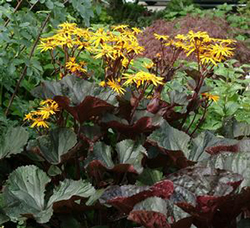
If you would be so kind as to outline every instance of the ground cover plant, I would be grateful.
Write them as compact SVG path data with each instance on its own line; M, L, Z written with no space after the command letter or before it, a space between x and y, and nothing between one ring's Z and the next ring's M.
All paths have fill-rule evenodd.
M209 82L216 71L226 65L225 61L234 55L236 44L235 40L215 38L202 31L190 31L170 37L161 33L155 33L154 38L162 48L152 59L140 57L144 50L136 36L143 32L137 28L129 28L126 24L112 27L98 27L80 28L74 23L67 22L60 25L53 33L46 34L40 39L39 50L51 55L51 62L55 73L42 82L31 92L35 98L33 105L24 117L22 126L14 126L2 132L0 151L1 211L1 223L6 227L98 227L118 227L207 228L231 228L248 226L247 214L249 209L250 195L248 166L249 160L248 139L241 139L228 134L228 138L217 136L201 128L208 115L212 103L219 102L219 94L211 93L212 89L216 89L216 84ZM181 79L179 60L181 55L192 56L196 63L192 68L187 68L188 80L181 90L171 85ZM202 113L197 120L192 121L194 113ZM237 128L238 135L242 135L241 128ZM165 55L167 49L170 55Z

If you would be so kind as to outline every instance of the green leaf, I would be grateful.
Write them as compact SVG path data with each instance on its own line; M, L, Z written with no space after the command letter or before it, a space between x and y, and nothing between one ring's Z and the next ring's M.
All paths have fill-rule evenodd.
M91 206L92 205L102 196L105 191L105 189L97 189L94 194L92 194L86 203L87 206Z
M164 177L162 172L160 171L159 170L146 168L146 169L143 170L143 171L138 178L138 182L136 182L140 184L138 185L150 185L148 186L155 184L157 182L161 181Z
M34 165L24 166L18 168L10 174L3 192L4 202L5 206L4 209L6 213L11 219L11 220L16 221L25 215L31 215L35 218L37 222L42 223L48 222L53 213L52 209L46 209L46 204L44 199L45 195L45 190L46 184L50 183L50 178L44 172Z
M54 205L52 204L56 202L57 202L71 199L73 196L77 196L87 198L95 194L95 190L90 183L84 180L79 180L77 181L69 179L65 179L62 183L61 181L58 187L54 189L53 194L50 198L48 203L47 206L48 208Z
M123 140L116 145L116 149L118 154L120 164L129 164L133 166L133 168L138 172L136 173L141 173L143 170L141 163L144 156L147 155L146 149L141 145L137 143L136 143L132 140Z
M24 146L27 142L29 135L27 131L24 128L20 127L16 127L14 128L9 128L6 133L0 140L0 159L2 159L6 157L10 157L10 155L15 154L21 153Z
M81 80L75 76L73 75L68 75L61 80L57 82L55 81L45 81L39 86L32 91L32 94L36 97L38 97L44 99L48 99L48 98L52 99L56 96L64 96L69 98L71 102L72 105L75 106L81 103L87 96L91 96L102 99L104 101L105 101L110 104L114 105L117 103L115 94L114 93L106 88L103 88L96 84L97 83L92 83L85 80Z
M187 134L172 127L165 121L161 126L161 127L153 132L148 138L150 140L157 142L159 146L164 148L165 149L173 151L177 151L179 150L183 151L186 155L189 154L189 150L188 146L189 144L190 138Z
M249 170L250 164L250 150L247 151L234 153L230 152L224 152L217 155L213 155L208 159L201 162L201 164L203 164L209 167L231 171L238 174L242 175L244 179L240 186L241 188L246 186L250 186L250 168ZM249 143L246 144L248 145L239 146L240 148L241 146L243 151L245 146L249 149Z
M140 202L134 206L133 211L138 211L142 210L149 211L153 211L161 213L165 215L167 215L167 205L166 200L163 199L158 197L150 197L144 200L145 201Z
M77 143L77 138L75 134L72 130L64 128L58 128L51 131L50 131L49 135L43 136L38 138L38 144L41 151L41 152L46 160L52 164L57 164L61 163L62 159L62 156L68 153L71 148Z
M210 154L206 153L205 150L210 147L218 145L233 145L237 143L238 142L237 140L227 139L222 137L218 137L214 136L211 132L207 131L205 131L198 135L196 138L192 139L191 146L191 151L189 156L187 158L193 161L200 161L206 159L210 157Z
M3 192L4 206L3 208L7 216L9 216L12 221L17 221L24 217L28 217L33 216L38 223L45 223L49 221L53 213L53 204L57 202L62 201L70 200L73 196L84 197L86 198L90 196L95 194L95 190L89 182L82 180L75 181L67 179L60 183L58 187L53 190L53 194L50 198L48 202L46 201L45 190L46 185L50 182L50 178L44 172L34 165L24 166L20 167L11 173L8 180Z
M100 161L104 166L110 169L112 169L114 166L114 162L113 164L112 158L111 147L101 142L98 142L94 145L93 150L93 151L88 157L85 161L86 167L91 161L96 160Z
M54 7L54 5L52 1L51 0L47 0L46 3L45 3L48 8L48 9L52 10Z
M59 167L55 165L51 165L48 171L48 175L52 177L55 176L60 175L62 172Z

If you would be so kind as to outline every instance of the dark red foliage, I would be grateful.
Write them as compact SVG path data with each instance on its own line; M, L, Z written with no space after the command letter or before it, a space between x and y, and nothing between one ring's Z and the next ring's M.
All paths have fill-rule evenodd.
M158 124L154 124L153 119L150 117L142 117L134 123L130 125L128 124L123 123L113 120L115 121L111 121L104 124L106 127L111 128L119 132L120 132L129 138L133 138L139 134L144 133L152 132L154 130L158 127Z
M128 213L133 210L134 205L150 197L157 196L155 197L160 197L164 199L168 199L172 194L174 190L174 186L172 182L168 180L164 180L164 181L159 182L154 185L150 187L139 187L131 185L123 186L115 186L111 187L104 193L102 197L105 203L109 204L115 207L122 212L126 214L130 214Z
M105 112L107 111L111 111L114 107L106 102L96 97L90 96L86 96L82 102L78 105L76 106L72 106L71 107L69 98L62 96L55 96L54 99L59 105L62 108L68 111L75 119L81 123L88 120L94 116L99 116Z
M189 216L191 217L187 217L177 221L178 222L174 222L172 225L171 223L171 228L190 228L192 226L193 222L193 217Z
M171 226L167 223L165 215L158 212L150 211L133 211L129 214L128 219L133 221L137 223L142 225L147 228L171 228Z
M156 54L161 52L161 45L159 41L154 38L154 33L165 35L174 36L180 33L185 35L189 30L198 31L207 31L210 36L216 38L225 38L223 39L234 38L231 31L235 28L230 27L228 23L223 18L215 17L211 18L207 17L193 16L187 15L187 16L171 21L158 20L154 22L151 26L147 27L143 33L139 37L140 44L145 47L145 52L144 50L143 56L150 58L155 58ZM234 58L238 60L243 63L249 63L250 50L243 41L238 41L235 47L235 54ZM165 56L170 59L172 55L171 51L166 50ZM187 58L184 55L180 56L185 59ZM178 30L176 27L178 24Z

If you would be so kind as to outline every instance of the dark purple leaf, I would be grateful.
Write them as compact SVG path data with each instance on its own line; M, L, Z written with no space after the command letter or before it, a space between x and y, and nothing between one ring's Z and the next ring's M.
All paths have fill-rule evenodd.
M91 96L86 96L82 102L76 106L71 106L69 98L61 96L55 96L54 99L59 105L62 108L69 112L75 119L81 123L90 119L94 116L99 116L103 114L104 112L113 110L114 107L106 102L98 98Z
M238 186L239 186L243 179L241 175L232 173L228 171L216 169L200 167L192 167L190 168L183 169L176 173L169 175L168 177L174 184L175 189L173 194L171 200L185 211L203 221L211 220L214 214L219 207L228 200Z
M173 188L173 184L172 182L168 180L164 180L164 181L159 182L150 187L148 186L143 186L143 187L131 185L121 186L115 186L111 187L107 190L105 192L101 198L101 202L109 204L115 207L122 212L127 214L133 209L134 205L150 197L154 196L159 197L163 199L168 199L172 194L174 189Z
M170 228L170 226L167 222L167 205L166 201L160 198L156 197L151 197L135 205L133 209L130 213L128 217L128 219L133 221L147 228Z
M103 125L107 127L107 128L111 128L125 135L126 137L133 138L137 136L142 133L150 133L154 130L159 127L163 120L161 116L153 115L147 112L141 112L137 111L133 123L129 123L127 120L123 119L120 118L110 114L105 116L102 121L103 121Z
M118 156L116 162L113 162L112 155L112 151L111 147L103 143L98 142L94 145L93 149L85 161L85 166L90 174L96 178L96 180L102 180L103 173L106 171L111 171L115 173L120 173L129 172L139 174L144 170L141 163L143 158L147 155L145 148L141 145L131 140L124 140L116 144L116 152Z

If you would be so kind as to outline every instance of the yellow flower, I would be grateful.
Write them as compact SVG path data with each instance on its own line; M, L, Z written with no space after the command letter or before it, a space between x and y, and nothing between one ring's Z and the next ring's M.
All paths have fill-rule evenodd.
M114 31L119 30L124 31L124 29L128 28L128 25L120 25L113 27L113 29Z
M78 24L74 23L65 22L63 23L58 25L58 27L60 27L65 30L72 30L76 29L77 25Z
M96 49L96 53L99 53L97 54L96 54L94 58L96 59L101 58L104 56L108 58L115 59L114 56L115 51L113 47L109 45L105 44L102 44L101 47L101 49Z
M136 34L142 33L142 30L139 29L135 27L132 28L132 29L135 35Z
M144 62L143 65L145 68L150 69L154 66L154 63L153 62L147 63Z
M73 73L78 72L86 73L88 71L82 67L84 66L85 64L86 66L86 63L82 61L81 63L80 61L80 65L75 62L75 58L73 56L66 64L66 68Z
M220 60L224 60L226 58L224 57L229 57L233 56L233 54L232 50L234 50L234 48L229 47L221 43L219 44L215 44L210 46L211 50L211 54L213 54L216 58Z
M122 88L120 84L116 81L112 79L113 80L108 80L107 85L113 90L117 93L120 94L124 94L125 90L126 89Z
M169 39L169 36L165 35L161 35L154 33L155 38L158 40L165 40L165 41Z
M187 36L189 40L193 42L194 41L199 40L203 40L201 41L207 42L211 41L211 40L207 32L203 32L199 31L197 32L193 32L192 30L190 31L189 32Z
M54 108L47 104L47 105L44 106L39 108L39 112L38 110L37 115L39 115L43 118L41 119L48 119L50 116L51 115L55 114Z
M56 101L52 100L54 99L47 99L42 101L41 100L40 105L50 104Z
M187 38L184 34L177 34L175 37L175 39L184 40L188 39Z
M103 87L107 84L106 83L105 81L101 81L99 84L99 86Z
M209 93L202 93L202 96L206 97L207 99L212 101L217 102L219 100L219 96L217 95L213 95Z
M41 49L41 52L49 50L53 50L55 47L55 45L50 42L46 42L42 41L41 42L38 46L39 49Z
M22 120L26 121L27 120L28 121L33 120L33 115L31 111L30 113L26 114L24 119Z
M40 127L49 128L48 124L45 120L44 122L44 119L40 118L33 119L34 122L33 123L31 126L31 128L38 127Z
M124 84L125 85L130 85L134 83L139 87L141 85L145 82L152 83L156 86L159 84L163 84L163 79L162 77L158 77L155 75L148 72L141 71L135 74L124 74L123 80L124 79L126 80Z

